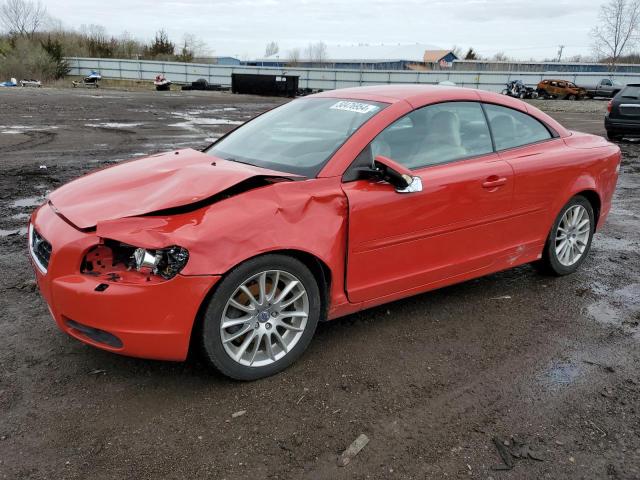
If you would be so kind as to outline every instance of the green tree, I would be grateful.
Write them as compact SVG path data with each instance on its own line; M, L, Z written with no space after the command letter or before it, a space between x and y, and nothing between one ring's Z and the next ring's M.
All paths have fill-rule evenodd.
M68 63L65 59L62 44L58 39L52 40L50 34L46 41L40 43L42 47L55 63L55 67L54 78L58 79L63 77L69 73L70 67Z
M175 49L175 45L169 40L167 32L163 28L156 33L154 40L151 44L146 50L146 54L151 57L166 56L170 56L174 54Z
M470 47L467 52L464 58L464 60L478 60L478 56L476 52L474 51L472 47Z

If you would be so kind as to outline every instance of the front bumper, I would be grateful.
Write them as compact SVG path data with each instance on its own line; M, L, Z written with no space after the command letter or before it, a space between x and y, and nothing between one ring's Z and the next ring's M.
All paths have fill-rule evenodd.
M61 330L83 342L102 349L125 355L153 359L181 361L187 356L192 328L199 309L207 294L218 280L219 276L188 276L178 275L170 280L157 283L127 283L120 280L107 280L80 273L81 262L88 250L100 242L94 231L89 233L77 230L57 215L49 205L44 205L32 215L32 226L51 243L52 250L46 273L40 269L30 254L39 288L48 305L52 315Z

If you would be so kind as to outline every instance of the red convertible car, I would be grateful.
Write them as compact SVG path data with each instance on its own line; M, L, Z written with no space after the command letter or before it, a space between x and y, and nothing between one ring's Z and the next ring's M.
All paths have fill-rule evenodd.
M29 227L29 250L40 289L60 329L83 342L117 353L153 359L184 360L190 347L199 347L206 361L231 378L250 380L274 374L294 362L308 346L318 323L387 302L531 262L556 276L572 273L585 261L595 230L602 226L609 212L620 165L620 149L600 137L567 130L552 118L522 101L488 92L452 87L406 85L365 87L331 91L298 99L263 114L216 141L203 151L177 150L125 163L87 175L51 192L48 201L33 213Z

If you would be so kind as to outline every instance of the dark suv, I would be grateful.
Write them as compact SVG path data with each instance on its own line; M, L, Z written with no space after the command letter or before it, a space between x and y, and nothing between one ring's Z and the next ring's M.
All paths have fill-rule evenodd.
M629 84L618 93L608 104L608 112L605 117L605 128L607 132L607 137L611 140L618 140L627 135L632 135L636 136L640 135L640 84Z

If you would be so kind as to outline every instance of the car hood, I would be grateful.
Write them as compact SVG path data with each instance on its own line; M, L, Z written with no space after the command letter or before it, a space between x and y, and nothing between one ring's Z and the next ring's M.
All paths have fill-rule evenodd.
M148 214L169 209L216 201L219 195L236 194L253 187L270 182L299 177L295 175L266 169L241 163L223 160L192 149L186 149L155 155L124 163L89 174L73 181L49 194L49 200L56 212L80 229L92 229L98 222Z

